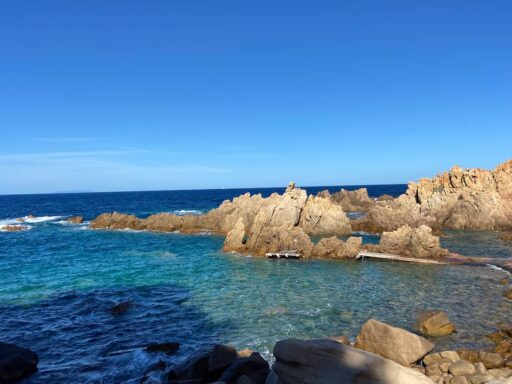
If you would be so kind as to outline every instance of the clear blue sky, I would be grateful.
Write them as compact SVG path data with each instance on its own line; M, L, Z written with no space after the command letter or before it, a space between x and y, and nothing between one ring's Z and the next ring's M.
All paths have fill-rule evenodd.
M490 168L512 156L512 2L508 0L300 1L91 0L33 1L3 1L0 16L0 194L13 193L279 186L293 179L301 185L322 185L400 183L435 174L453 166Z

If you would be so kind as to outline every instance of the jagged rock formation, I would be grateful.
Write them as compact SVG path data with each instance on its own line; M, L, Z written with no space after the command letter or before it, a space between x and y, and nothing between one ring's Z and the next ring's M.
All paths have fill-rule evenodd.
M244 236L257 237L266 229L271 228L291 229L297 227L303 229L305 233L315 235L329 234L346 235L351 233L350 221L341 207L328 198L313 196L308 197L306 191L296 187L292 182L282 195L275 193L265 199L260 194L254 195L246 194L236 197L232 201L226 200L217 208L203 215L187 215L181 216L168 213L163 213L152 215L145 219L138 218L132 215L116 213L104 213L91 222L91 228L122 229L128 228L138 230L197 232L207 229L222 234L226 234L236 228L241 236L243 223Z
M344 242L336 237L322 238L315 246L313 250L313 256L318 258L331 259L338 259L355 258L360 251L362 246L362 237L350 237Z
M490 171L479 169L472 169L464 170L456 165L448 172L430 179L425 178L416 183L410 183L405 194L387 204L374 206L368 213L369 218L376 226L381 227L385 230L394 230L406 224L414 227L425 224L435 229L442 228L465 229L512 229L512 159Z
M408 257L427 258L440 258L448 255L448 250L441 248L439 237L432 235L432 229L422 224L417 228L412 228L408 225L405 225L392 232L383 232L378 248L380 252L395 254Z
M319 193L320 196L329 197L337 203L341 205L342 209L346 212L357 212L366 211L375 205L375 201L369 197L368 192L366 188L362 188L355 190L351 191L342 189L338 192L331 194L327 190Z

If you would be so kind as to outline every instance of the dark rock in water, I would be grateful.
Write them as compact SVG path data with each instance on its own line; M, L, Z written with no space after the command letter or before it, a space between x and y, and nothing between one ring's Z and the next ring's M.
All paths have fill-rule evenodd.
M17 381L37 371L38 358L37 354L28 349L18 347L13 344L0 343L0 383L8 383Z
M233 362L220 378L219 381L228 384L236 384L241 381L244 382L258 384L264 384L270 372L269 366L267 362L260 354L255 352L248 357L240 358Z
M209 359L209 377L211 380L215 380L219 378L224 370L230 366L238 357L237 351L234 347L222 345L215 345Z
M146 370L146 375L152 372L157 371L164 371L167 367L167 365L165 361L160 360L160 361L157 362L149 366Z
M132 302L128 301L124 301L113 306L110 310L111 314L114 315L119 315L124 313L129 310L132 306Z
M145 348L147 352L163 352L167 354L171 354L176 352L178 351L180 347L180 343L174 342L169 342L167 343L152 343L147 346Z
M180 364L174 368L167 374L167 378L171 384L176 383L207 383L209 376L209 363L211 351L205 350L199 350L194 353L188 358Z
M83 223L83 217L81 216L73 216L69 218L68 217L67 222L74 224L79 224Z

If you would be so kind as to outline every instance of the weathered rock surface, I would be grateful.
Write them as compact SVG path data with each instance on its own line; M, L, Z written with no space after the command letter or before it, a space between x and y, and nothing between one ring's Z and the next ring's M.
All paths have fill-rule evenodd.
M1 343L0 341L0 383L16 382L32 374L37 371L38 358L37 354L28 349L22 348L13 344Z
M412 369L404 367L392 361L376 355L344 345L332 340L308 340L287 339L278 342L274 349L275 362L272 368L272 372L268 379L266 384L322 384L345 383L372 384L433 384L431 380L424 375Z
M455 326L451 323L447 314L441 311L427 311L421 312L415 325L416 329L423 334L429 336L443 336L451 334L455 331Z
M308 235L322 235L326 234L345 235L352 233L350 222L342 208L329 198L320 196L307 196L306 191L296 187L292 182L282 195L275 193L266 198L259 195L244 194L229 201L225 201L217 208L203 215L185 215L181 216L168 213L155 214L143 219L131 215L116 213L104 213L91 222L91 228L148 230L153 231L177 231L191 233L207 230L227 235L224 249L228 251L247 252L262 254L287 249L296 249L308 257L313 247Z
M336 259L355 258L362 248L362 237L349 237L345 242L336 237L330 237L328 238L323 238L314 246L313 255L315 257L327 259Z
M375 201L369 197L368 192L366 188L362 188L350 191L348 190L342 189L338 192L334 193L330 195L331 199L341 205L341 206L345 212L360 212L368 210L375 205Z
M402 329L391 326L373 319L369 319L363 326L355 341L355 347L366 351L371 352L392 360L403 365L409 365L418 361L422 358L434 348L433 344L424 338Z
M508 231L506 232L501 232L499 236L499 238L505 241L512 241L512 231Z
M0 226L0 230L8 232L16 232L23 231L28 229L28 227L24 225L2 225L4 226Z
M408 225L405 225L392 232L384 232L381 237L379 245L380 252L396 254L408 257L427 258L440 258L447 255L449 252L441 247L439 237L432 235L432 229L422 224L417 228L413 228Z
M405 194L383 206L377 205L370 209L368 215L375 224L389 231L396 229L405 224L415 227L424 224L432 228L475 229L512 229L512 160L508 160L491 171L479 169L465 169L455 166L448 172L430 179L425 178L416 183L409 183L408 188Z

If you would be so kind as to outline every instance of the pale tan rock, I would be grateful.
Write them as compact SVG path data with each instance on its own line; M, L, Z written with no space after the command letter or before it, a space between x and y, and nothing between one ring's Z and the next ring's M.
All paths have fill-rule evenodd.
M417 228L413 228L408 225L405 225L392 232L384 232L381 237L379 245L380 252L396 254L408 257L425 258L440 258L447 255L449 252L441 247L439 237L432 235L432 229L422 224Z
M392 361L368 352L356 349L331 340L306 340L288 339L277 342L273 352L276 361L272 368L272 372L267 380L267 384L322 384L345 383L372 384L433 384L432 380L416 370L402 366Z
M289 228L283 227L258 227L259 232L256 232L256 228L250 235L246 243L246 250L256 255L264 255L267 253L279 252L285 250L295 250L302 255L303 258L308 258L312 256L313 244L309 237L302 228L298 227Z
M451 334L455 331L455 327L450 321L446 313L439 311L425 311L420 314L416 323L415 328L424 335L436 337L437 336L443 336Z
M83 217L81 216L72 216L67 219L67 222L74 224L79 224L83 223Z
M473 364L467 361L463 360L459 360L449 365L448 370L449 372L455 376L461 376L470 375L476 373L476 370Z
M375 201L368 196L368 192L366 188L361 188L359 189L350 191L348 190L342 189L338 192L331 194L331 199L341 205L341 206L345 212L363 212L368 210L375 205Z
M323 238L314 246L313 251L314 257L326 259L336 259L355 258L362 248L362 237L349 237L345 242L336 237L331 237L329 238Z
M236 252L244 250L245 228L243 218L240 218L235 226L227 235L224 244L224 251L234 251Z
M8 232L16 232L23 231L28 229L28 227L24 225L2 225L4 226L0 226L0 230Z
M509 160L490 171L475 168L466 170L456 166L449 171L430 179L426 178L420 180L416 183L409 183L407 192L403 195L384 206L376 205L370 210L369 215L375 224L387 230L392 230L401 226L405 223L414 226L425 224L435 229L442 227L457 229L512 229L512 160Z
M433 344L424 338L402 329L391 326L373 319L369 319L363 326L355 341L355 347L366 351L371 352L392 360L403 365L410 365L420 360L434 348Z
M336 234L340 235L353 233L350 222L342 207L333 203L331 199L324 197L311 195L307 199L306 203L301 213L301 216L299 224L308 234L315 235Z

